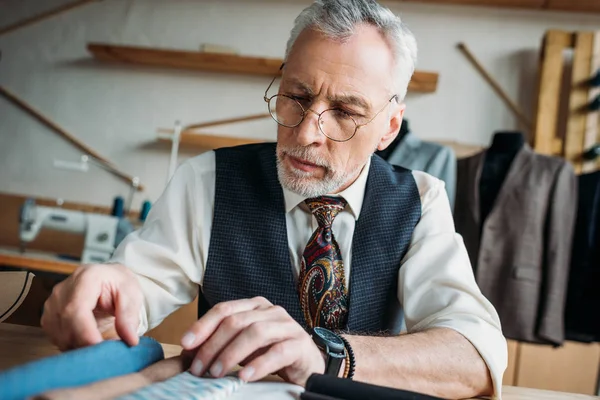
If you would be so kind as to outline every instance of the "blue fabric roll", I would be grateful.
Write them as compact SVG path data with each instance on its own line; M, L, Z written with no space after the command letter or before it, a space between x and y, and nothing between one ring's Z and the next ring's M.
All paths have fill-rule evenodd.
M0 400L20 400L55 389L73 387L92 383L102 380L137 372L158 361L164 359L164 354L161 345L153 339L148 337L141 337L138 345L131 347L122 341L108 340L93 346L73 350L15 367L0 373Z

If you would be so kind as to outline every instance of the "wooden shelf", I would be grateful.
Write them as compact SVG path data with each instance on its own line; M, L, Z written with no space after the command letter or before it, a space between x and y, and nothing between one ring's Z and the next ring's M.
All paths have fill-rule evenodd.
M233 137L205 134L199 134L186 132L182 132L180 139L180 146L199 148L209 150L225 147L230 147L255 143L263 143L269 141L265 139L257 139ZM158 138L159 142L171 144L172 140L172 134L166 133L161 133Z
M163 67L209 71L272 76L278 73L282 63L280 59L249 57L217 53L208 53L127 46L119 46L104 44L90 43L87 48L97 60Z
M102 61L182 69L232 73L241 73L253 75L270 76L279 75L283 59L253 57L215 53L198 52L115 45L96 43L88 43L88 50L95 58ZM416 71L409 85L409 91L427 93L435 92L437 85L438 73Z
M600 12L600 2L596 0L396 0L404 2L426 3L461 5L484 6L506 8L519 8L523 9L548 10L574 12Z
M568 11L585 12L600 12L600 3L596 0L549 0L547 5L547 9Z
M407 2L424 3L444 4L453 5L461 5L484 6L494 7L515 8L542 9L546 1L547 0L402 0Z

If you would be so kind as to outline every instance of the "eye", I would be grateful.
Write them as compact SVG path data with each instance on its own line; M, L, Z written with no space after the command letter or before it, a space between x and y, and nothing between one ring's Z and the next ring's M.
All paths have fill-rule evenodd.
M354 119L358 117L360 117L360 115L349 111L337 108L333 110L334 114L336 118L345 119Z
M310 105L311 101L309 98L303 96L291 94L287 94L287 96L293 99L298 102L304 106Z

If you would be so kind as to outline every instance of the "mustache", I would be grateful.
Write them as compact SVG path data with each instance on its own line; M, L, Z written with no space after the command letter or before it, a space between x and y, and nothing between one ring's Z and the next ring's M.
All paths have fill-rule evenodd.
M288 155L292 157L301 159L321 167L329 169L329 162L323 157L313 152L314 151L307 147L282 147L279 149L279 153Z

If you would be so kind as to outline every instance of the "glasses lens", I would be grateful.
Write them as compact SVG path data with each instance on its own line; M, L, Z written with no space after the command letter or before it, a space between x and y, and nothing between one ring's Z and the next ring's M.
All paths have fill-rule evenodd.
M287 127L294 127L300 124L302 120L304 111L299 103L293 99L289 97L281 95L277 95L272 97L268 104L270 113L274 120L280 124Z
M357 125L353 118L347 113L341 110L333 109L323 112L319 121L319 126L323 134L333 140L340 141L345 141L350 139L355 133Z

